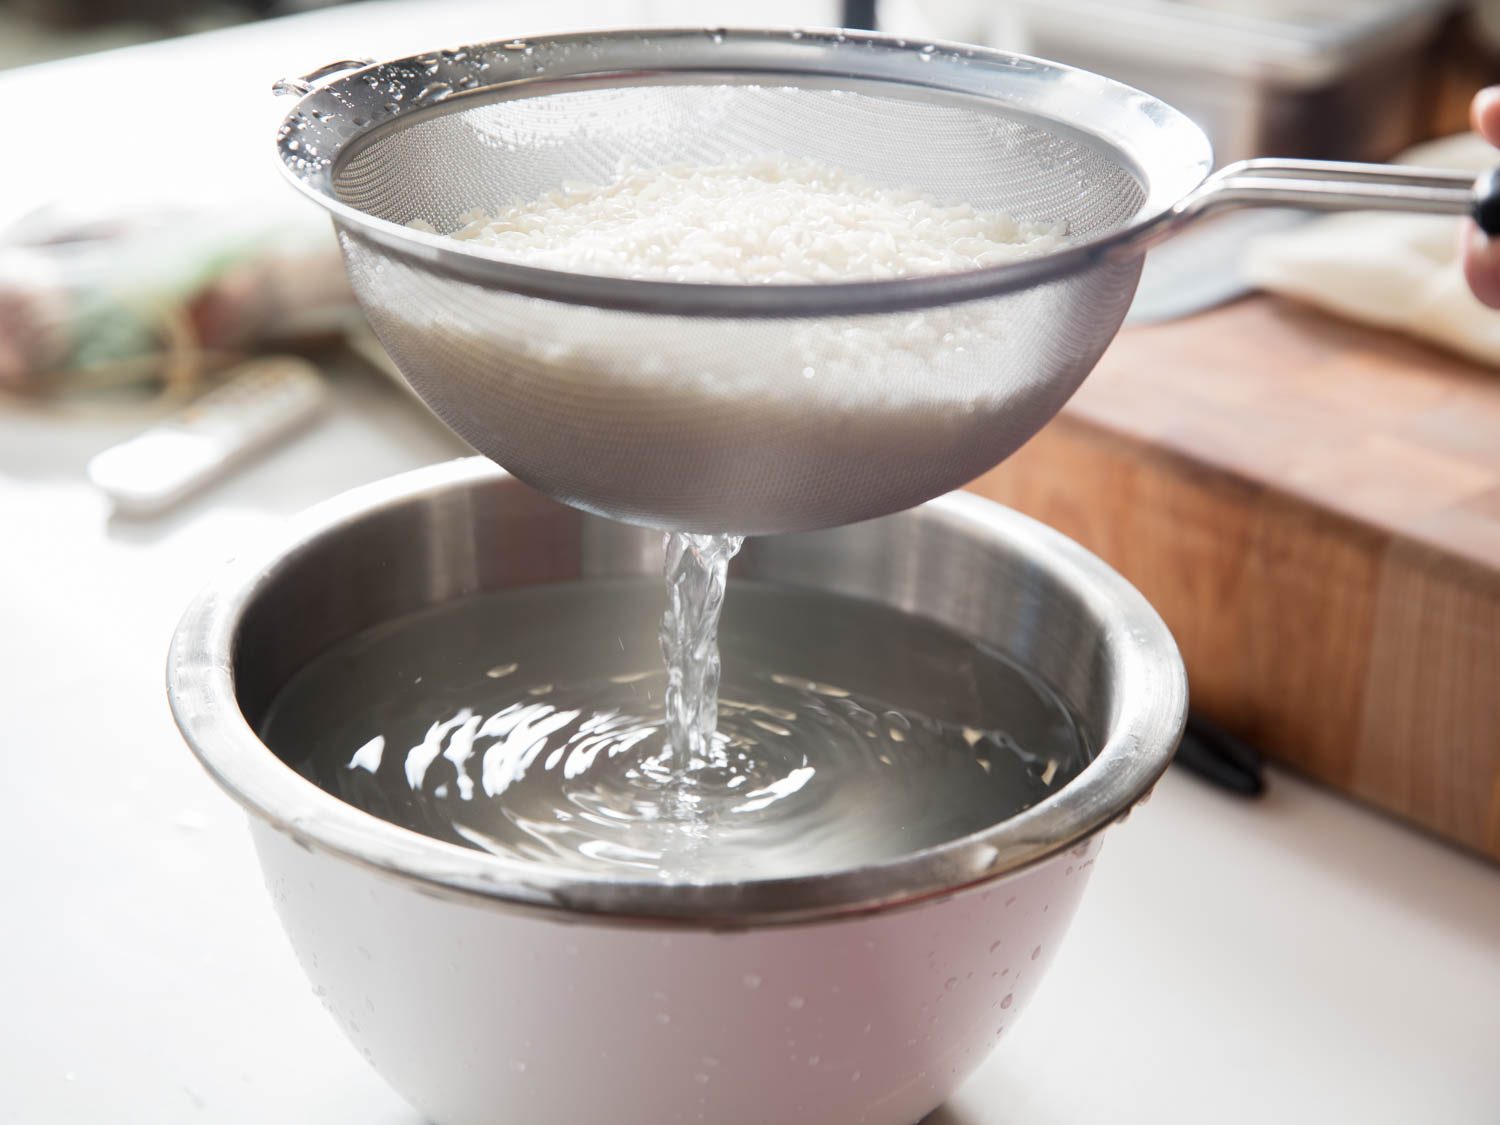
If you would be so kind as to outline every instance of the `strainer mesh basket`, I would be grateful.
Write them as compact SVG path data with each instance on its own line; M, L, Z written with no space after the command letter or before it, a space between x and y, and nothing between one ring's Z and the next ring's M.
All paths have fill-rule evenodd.
M1099 133L1080 129L1065 117L1070 102L1097 98L1102 79L1046 64L870 38L755 33L572 37L478 46L353 74L306 97L282 133L283 155L295 179L333 210L353 287L374 329L413 388L458 434L518 476L558 499L606 516L661 528L758 534L829 526L900 510L967 482L1014 451L1061 408L1115 334L1133 295L1144 251L1110 251L1110 241L1207 168L1207 151L1173 154L1176 183L1155 184L1121 138L1184 124L1144 95L1112 105ZM491 212L574 183L606 183L625 168L720 164L777 154L841 167L875 183L1065 228L1070 248L1059 256L960 275L831 286L731 286L601 279L514 266L491 249L425 235L408 224L451 232L477 207Z

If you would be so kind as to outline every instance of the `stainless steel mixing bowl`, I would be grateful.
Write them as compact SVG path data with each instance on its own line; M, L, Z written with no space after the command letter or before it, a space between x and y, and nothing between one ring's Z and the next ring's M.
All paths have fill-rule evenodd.
M174 713L190 747L248 813L272 897L305 970L343 1029L396 1089L440 1125L504 1122L651 1122L703 1119L725 1125L855 1122L910 1125L944 1099L987 1054L1032 995L1082 893L1101 833L1140 800L1168 764L1187 705L1183 669L1166 627L1135 590L1097 559L1053 531L978 497L956 494L865 524L748 542L735 568L742 575L872 598L976 635L1043 677L1075 709L1098 754L1079 776L1037 806L967 838L866 868L791 879L685 885L571 874L434 841L362 813L306 781L256 738L255 727L277 689L316 653L353 632L456 597L523 584L659 572L660 536L554 504L477 458L422 470L351 492L310 512L283 541L231 565L186 612L172 644L167 680Z

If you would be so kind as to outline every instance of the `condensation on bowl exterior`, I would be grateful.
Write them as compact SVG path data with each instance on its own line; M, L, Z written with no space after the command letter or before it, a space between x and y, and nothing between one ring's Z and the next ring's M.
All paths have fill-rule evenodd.
M302 670L282 691L261 729L265 742L322 787L367 812L437 838L512 858L604 874L694 882L808 875L878 863L987 828L1043 798L1086 765L1089 753L1073 718L1046 688L997 655L934 623L877 604L789 587L736 582L726 600L717 732L680 771L665 737L662 710L665 678L654 643L660 588L641 580L555 584L463 601L394 622L344 641Z
M1091 841L995 884L902 911L816 925L721 932L557 923L439 897L303 848L260 822L254 832L272 895L319 997L365 1058L397 1089L441 1125L494 1125L497 1120L642 1124L700 1120L718 1125L827 1125L864 1120L879 1125L908 1125L923 1118L1007 1036L1049 967L1090 876L1098 845Z

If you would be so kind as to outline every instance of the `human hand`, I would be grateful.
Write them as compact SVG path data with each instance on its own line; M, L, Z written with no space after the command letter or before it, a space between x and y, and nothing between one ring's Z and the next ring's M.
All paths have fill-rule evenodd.
M1471 289L1481 302L1500 309L1500 238L1490 238L1471 221L1466 224L1463 252L1463 263L1466 278ZM1500 146L1500 87L1490 87L1477 92L1471 104L1471 119L1474 130L1491 143Z

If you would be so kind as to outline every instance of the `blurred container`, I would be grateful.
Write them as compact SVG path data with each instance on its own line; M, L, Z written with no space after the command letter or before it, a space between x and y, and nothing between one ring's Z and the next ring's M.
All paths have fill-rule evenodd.
M1467 10L1448 21L1436 50L1435 91L1427 133L1434 138L1469 130L1469 105L1473 95L1480 88L1500 82L1500 0L1471 0Z
M1444 20L1456 7L1454 0L1013 0L1001 3L974 0L927 0L925 9L944 34L1038 55L1105 74L1158 96L1193 117L1210 136L1220 163L1265 154L1353 160L1381 160L1426 136L1434 74L1434 47Z

